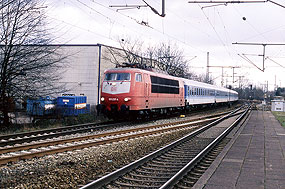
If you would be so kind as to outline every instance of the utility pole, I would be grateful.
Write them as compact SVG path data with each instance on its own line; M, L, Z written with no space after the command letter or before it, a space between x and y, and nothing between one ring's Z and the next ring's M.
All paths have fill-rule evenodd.
M209 52L207 52L207 63L206 76L206 81L208 84L209 80Z
M234 71L234 67L232 68L233 70L233 86L235 81L234 79L234 76L235 72Z
M208 66L207 64L207 68L210 67L222 68L222 87L224 82L223 81L224 76L223 72L223 68L229 68L233 69L233 77L232 75L233 79L233 86L235 82L234 77L235 73L236 74L234 71L235 68L242 68L238 66Z
M244 76L238 76L239 78L239 87L241 90L241 81Z
M224 80L223 67L222 68L222 72L221 85L223 88L224 84Z
M275 77L275 82L274 87L274 91L277 90L276 81L276 74Z

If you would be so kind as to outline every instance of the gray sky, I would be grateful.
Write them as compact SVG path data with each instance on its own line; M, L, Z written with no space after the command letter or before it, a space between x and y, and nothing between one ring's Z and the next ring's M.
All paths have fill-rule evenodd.
M197 73L206 73L206 68L207 52L210 52L210 66L236 66L241 68L235 69L235 76L245 76L241 78L251 84L261 86L268 81L270 91L274 88L275 80L278 86L285 87L285 46L266 46L266 56L270 57L265 62L265 72L262 72L239 55L245 54L257 67L262 68L262 57L257 55L263 54L263 46L241 45L234 45L231 43L285 43L285 9L270 2L262 3L230 4L211 7L204 7L211 4L189 4L187 0L178 0L174 1L166 0L166 16L163 18L155 14L148 8L141 7L140 9L116 10L118 8L110 8L109 5L144 5L143 1L135 0L47 0L48 6L47 11L50 22L55 29L54 33L58 38L58 43L86 44L93 44L100 43L119 47L117 43L117 38L128 38L143 40L145 47L158 44L162 42L176 44L180 49L184 51L185 58L191 60L194 56L198 56L190 62L191 69ZM211 74L217 85L221 84L222 68L210 68ZM152 6L161 13L161 0L145 0ZM228 68L224 68L224 75L233 76L233 70ZM232 77L224 77L224 83L232 84ZM285 6L285 0L273 0L276 2ZM148 26L140 25L142 21L148 24ZM238 81L233 85L238 86Z

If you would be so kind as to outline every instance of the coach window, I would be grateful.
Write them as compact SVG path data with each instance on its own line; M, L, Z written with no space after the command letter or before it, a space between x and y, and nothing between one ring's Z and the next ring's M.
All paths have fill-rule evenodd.
M135 79L136 77L136 82L142 82L142 75L138 73L136 73Z

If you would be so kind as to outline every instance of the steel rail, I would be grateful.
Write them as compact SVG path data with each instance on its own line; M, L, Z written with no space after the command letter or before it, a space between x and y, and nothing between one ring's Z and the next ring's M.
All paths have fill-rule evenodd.
M81 124L64 127L55 128L51 129L45 129L36 131L19 133L6 135L0 135L0 148L1 147L9 145L13 145L18 144L35 141L37 140L41 140L63 136L91 131L94 129L98 129L115 126L118 126L118 123L112 123L111 121L111 124L101 123L96 123L98 124L93 123ZM220 113L193 119L193 121L196 120L204 119L206 117L210 118L226 114L230 112L222 112L224 113ZM7 140L5 141L1 141L2 140ZM180 122L183 123L183 121ZM131 122L126 122L129 123Z
M213 141L205 148L194 158L178 172L164 184L159 188L162 189L170 188L173 186L187 174L202 158L220 142L221 142L224 137L228 135L235 126L246 116L249 111L251 107L249 106L245 112L241 115L224 131Z
M109 183L123 175L127 173L145 163L150 160L155 158L164 153L174 148L178 145L194 137L208 129L213 126L228 118L241 109L242 108L239 108L224 116L204 126L174 142L162 148L155 151L144 157L140 158L140 159L129 164L121 168L90 183L80 188L83 189L99 188Z
M53 145L64 144L74 142L82 141L92 139L100 138L109 136L113 136L117 135L124 134L146 130L155 129L175 125L180 125L178 126L169 128L174 130L179 128L188 127L193 125L205 123L218 119L220 117L211 117L213 118L208 118L196 120L189 120L189 122L183 121L182 123L181 121L172 123L167 123L159 125L155 125L143 127L128 129L103 133L84 136L67 139L64 139L52 141L42 142L31 144L17 146L5 148L0 148L0 154L1 154L23 150L28 150L34 148L44 147Z
M106 127L117 126L118 124L119 123L109 124L101 124L103 125L93 123L89 123L87 124L83 124L70 126L57 128L51 129L47 129L36 131L20 133L17 134L5 135L0 136L0 140L7 140L5 141L0 141L0 147L3 146L16 144L28 142L38 140L56 137L61 136L68 135L76 133L87 132L93 129L98 129ZM39 136L34 136L36 135L41 135Z
M117 123L113 123L108 125L96 125L92 127L90 127L92 123L89 124L84 124L66 127L66 128L67 129L63 128L50 129L32 132L21 133L13 135L4 135L7 136L13 136L13 140L9 140L0 142L0 147L9 146L17 144L20 144L34 141L41 140L63 136L85 132L91 131L94 129L99 129L111 127L119 125ZM193 119L190 120L194 121L223 115L230 112L222 112L224 113L212 114L214 115L205 116ZM179 121L175 123L181 123L185 123L190 121L188 120L183 120L185 121ZM60 131L57 133L51 133L47 134L47 131ZM45 135L36 136L32 136L36 134L43 134ZM26 138L16 138L14 137L19 137L21 136ZM83 127L87 127L89 128L82 128ZM81 128L77 128L80 127L82 127ZM78 129L73 129L76 128ZM71 129L73 130L68 130Z
M104 137L114 135L124 134L136 131L139 131L152 129L157 127L161 127L163 128L162 129L140 133L113 138L109 139L105 139L98 141L94 141L86 143L80 144L76 144L68 146L66 146L58 148L55 146L55 148L46 150L42 150L37 152L26 152L25 154L21 154L14 156L0 158L0 165L5 164L9 162L13 162L18 161L24 159L29 159L35 157L41 157L45 155L55 154L56 153L74 150L99 145L126 140L134 138L142 137L165 132L176 130L195 125L195 124L199 124L219 119L217 118L210 118L210 119L191 122L192 123L186 123L175 126L164 128L165 126L164 124L159 126L150 126L151 128L147 127L144 129L140 128L121 131L113 132L107 134L103 133L98 135L100 137ZM48 146L56 144L60 144L60 140L55 142L51 141L46 143L47 147ZM39 144L39 146L35 145L33 146L41 147L45 144ZM75 139L66 139L72 141ZM31 146L27 146L27 148L32 146L31 144ZM91 139L91 136L88 138ZM4 151L5 149L1 150ZM14 147L17 148L19 147Z
M24 159L30 159L34 157L41 157L45 155L55 154L56 153L74 150L76 149L80 149L93 146L98 145L109 143L116 142L123 140L145 136L151 135L154 134L166 132L168 131L180 129L184 127L188 127L193 125L218 119L219 118L211 118L207 120L205 120L195 121L189 124L190 123L180 123L181 121L177 122L181 124L178 126L160 129L160 130L153 131L137 134L120 137L98 141L84 142L86 143L80 144L74 144L67 146L61 147L63 146L51 146L54 148L50 149L43 149L32 152L22 152L22 154L12 156L8 156L0 158L0 164L5 164L9 162L13 162L18 161ZM143 128L138 128L138 130L130 129L126 131L121 131L115 132L108 135L114 135L115 133L120 134L143 130L141 129ZM47 144L39 144L38 147L43 147L43 145L47 146L61 144L59 143L63 143L59 141L50 141L52 142L47 142ZM169 125L169 123L165 124L163 124L159 126L150 126L146 129L148 130L152 128L159 127L163 127ZM28 145L27 147L23 147L22 149L27 148L25 149L31 148L32 145ZM74 139L69 139L73 142L75 142ZM21 149L21 147L14 147L20 149ZM104 134L100 136L103 138ZM2 152L6 151L5 150L4 148ZM37 147L37 144L33 145ZM90 136L89 139L91 138Z
M159 125L155 125L151 126L129 129L118 131L109 132L84 136L58 140L51 141L47 141L29 144L24 145L20 145L9 147L0 147L0 155L5 153L14 152L33 149L43 147L53 146L56 145L69 143L76 142L104 137L115 135L123 134L140 131L152 129L174 125L182 124L188 124L184 126L182 125L180 126L183 127L188 127L192 125L204 123L206 123L219 118L212 115L210 116L202 117L194 119L175 122L171 123L167 123ZM233 116L238 114L240 113L238 113L231 115Z
M67 130L80 128L85 127L92 126L97 125L95 126L102 125L107 125L108 123L104 122L106 123L92 123L80 124L67 126L48 129L43 129L35 131L28 132L24 132L13 134L4 135L0 135L0 140L5 140L13 138L17 138L22 137L34 135L43 134L55 132L58 132Z

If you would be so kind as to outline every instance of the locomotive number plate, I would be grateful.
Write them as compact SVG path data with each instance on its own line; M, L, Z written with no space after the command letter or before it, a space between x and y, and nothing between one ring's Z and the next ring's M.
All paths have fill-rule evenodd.
M109 98L109 101L118 101L118 98Z

